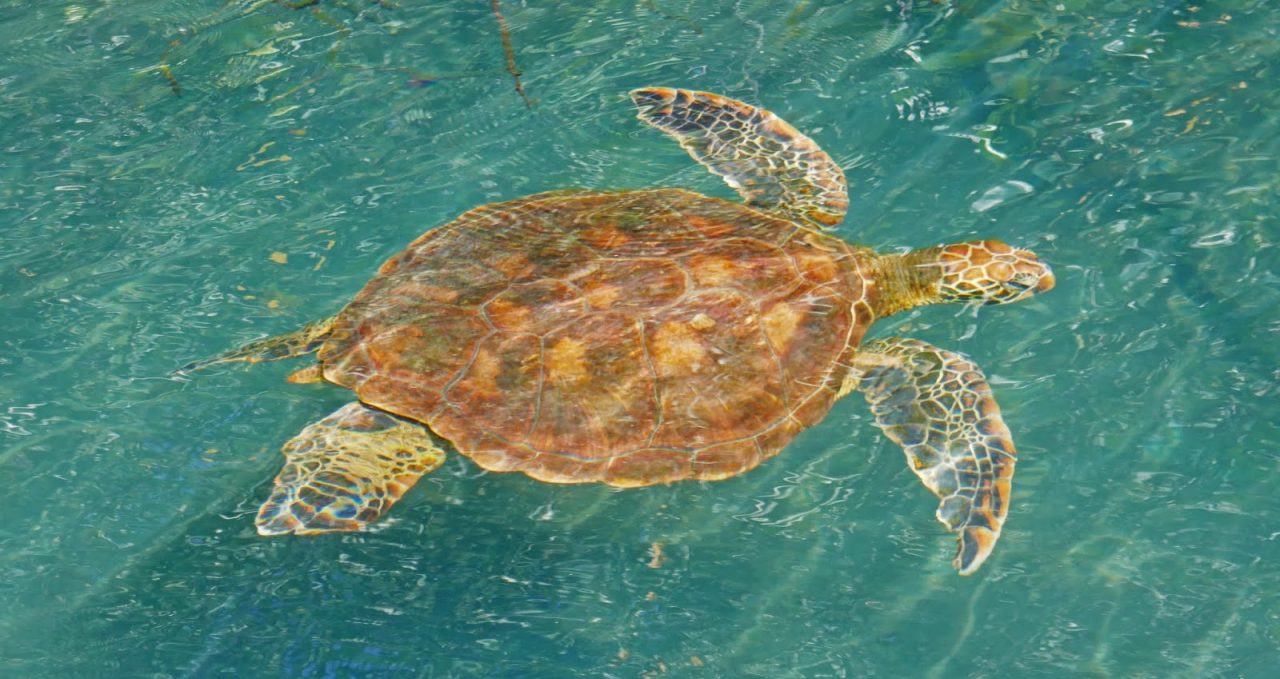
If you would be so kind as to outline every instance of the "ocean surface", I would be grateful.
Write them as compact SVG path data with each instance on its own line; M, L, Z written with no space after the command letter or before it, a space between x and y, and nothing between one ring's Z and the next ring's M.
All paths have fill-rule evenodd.
M0 5L0 677L1272 677L1280 672L1280 6L1267 2L995 1L501 2L502 23L486 0L153 1L5 2ZM995 554L972 578L950 568L954 540L932 516L936 505L855 395L759 469L729 480L631 490L542 484L520 475L487 473L459 454L414 487L374 532L310 538L259 538L252 520L282 462L280 444L351 398L338 387L285 383L301 360L170 375L180 365L336 312L387 258L422 233L477 205L556 188L684 187L731 199L735 195L667 138L637 121L626 91L649 84L711 90L769 108L814 138L847 170L852 206L838 236L889 251L989 236L1032 248L1055 267L1057 289L1016 306L922 308L877 324L870 337L905 334L972 356L988 373L1020 451L1011 514Z

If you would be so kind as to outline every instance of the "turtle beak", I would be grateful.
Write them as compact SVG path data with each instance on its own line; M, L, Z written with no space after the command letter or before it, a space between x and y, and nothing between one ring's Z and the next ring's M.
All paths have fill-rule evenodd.
M1056 285L1056 280L1050 268L1042 262L1038 262L1039 270L1034 273L1034 278L1025 274L1021 280L1009 280L1004 283L1005 289L1013 292L1012 296L999 297L988 299L985 304L1004 304L1027 299L1037 294L1051 290Z
M1035 288L1038 293L1046 292L1054 288L1056 281L1055 277L1051 269L1048 265L1044 265L1044 271L1040 277L1038 282Z

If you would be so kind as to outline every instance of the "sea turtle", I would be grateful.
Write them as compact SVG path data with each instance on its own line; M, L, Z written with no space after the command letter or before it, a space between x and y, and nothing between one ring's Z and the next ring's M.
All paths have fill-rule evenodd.
M848 204L844 173L813 141L768 111L708 92L653 87L631 91L640 119L672 136L696 159L742 194L745 205L673 187L625 191L563 190L484 205L426 233L386 262L349 304L334 316L282 336L259 340L189 368L230 361L260 362L317 353L317 362L290 375L291 382L325 381L353 390L357 399L307 427L282 447L287 460L255 522L261 535L361 530L388 510L420 477L439 467L451 447L489 471L520 471L538 480L559 483L602 482L619 488L725 478L753 469L827 414L837 399L856 389L864 394L882 431L904 448L911 470L942 500L936 517L959 537L955 566L963 575L974 572L990 554L1007 514L1016 450L982 371L967 358L914 339L890 338L859 344L874 320L917 306L937 302L1009 303L1053 287L1051 269L1031 252L991 240L931 247L901 254L878 254L835 237L825 230L842 220Z

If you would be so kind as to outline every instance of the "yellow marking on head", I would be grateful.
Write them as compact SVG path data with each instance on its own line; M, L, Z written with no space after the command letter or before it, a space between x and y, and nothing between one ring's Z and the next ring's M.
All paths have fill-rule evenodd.
M663 376L696 374L703 370L708 360L706 347L689 326L679 322L669 321L662 324L655 333L652 348L653 360Z
M998 261L989 264L986 268L986 273L987 277L998 280L1007 280L1013 277L1015 272L1013 266L1006 262Z
M777 302L762 316L763 326L770 342L777 351L785 351L803 314L785 302Z
M552 382L559 385L576 385L584 382L590 377L587 367L584 342L571 337L563 337L557 341L546 351L544 364L547 371L547 378Z

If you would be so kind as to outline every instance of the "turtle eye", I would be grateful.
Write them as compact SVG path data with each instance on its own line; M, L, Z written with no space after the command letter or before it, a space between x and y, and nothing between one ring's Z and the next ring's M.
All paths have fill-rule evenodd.
M1023 299L1039 292L1047 291L1054 286L1054 277L1048 266L1038 259L1027 262L1020 262L1020 268L1003 284L1004 294L994 296L988 303L1003 303Z
M984 302L986 304L1001 304L1018 300L1028 296L1027 291L1035 285L1034 276L1021 273L1017 273L1009 279L1000 284Z

